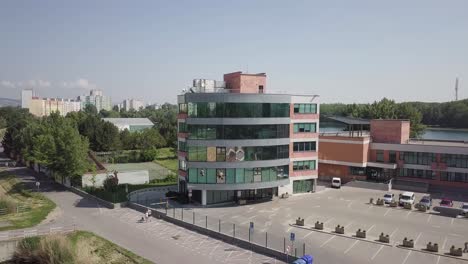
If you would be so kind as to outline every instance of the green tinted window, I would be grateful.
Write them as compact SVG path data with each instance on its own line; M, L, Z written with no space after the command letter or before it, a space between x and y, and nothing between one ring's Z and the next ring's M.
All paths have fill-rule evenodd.
M235 169L236 173L236 183L243 183L245 182L245 178L244 169L242 168L238 169Z
M245 183L251 183L253 182L253 178L254 172L252 168L248 168L250 169L245 169Z
M229 184L235 183L236 174L235 169L226 169L226 183Z
M294 104L294 113L305 114L313 114L317 113L317 105L315 104Z
M196 103L188 103L188 113L190 117L198 117L202 118L217 117L289 117L289 104L285 103L217 103L211 102L207 103L203 102Z
M207 173L207 182L208 184L212 184L216 183L216 169L206 169Z

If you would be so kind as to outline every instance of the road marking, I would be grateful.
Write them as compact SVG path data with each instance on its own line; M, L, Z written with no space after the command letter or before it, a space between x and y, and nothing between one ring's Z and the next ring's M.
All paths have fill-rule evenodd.
M247 219L251 220L257 217L257 215L255 215L250 217Z
M325 224L335 219L333 217L329 219L325 222L323 223Z
M288 232L292 229L291 225L287 230L286 232Z
M433 228L440 228L440 226L436 225L432 225Z
M333 236L323 243L320 247L321 248L327 244L329 242L336 237L334 234Z
M421 231L415 240L414 239L414 244L416 244L418 240L422 234L422 233Z
M389 213L391 209L389 209L391 208L387 209L386 213L383 215L385 216Z
M347 228L352 224L355 222L353 221L352 221L346 225L345 228Z
M375 226L375 224L373 225L365 232L369 233L371 229L372 230Z
M402 264L405 264L410 255L412 251L409 251L407 255L403 261Z
M427 222L428 224L430 222L432 215L431 213L428 217Z
M411 213L411 211L409 211L405 217L405 218L409 218L408 217Z
M360 240L356 240L345 252L344 250L344 254L345 254L351 250L359 241Z
M304 239L313 233L315 232L313 231L310 232L303 237L303 239Z
M372 256L371 260L373 260L384 247L382 244L381 246L376 253Z
M436 264L438 264L440 260L441 256L438 256Z
M447 237L445 237L441 250L442 249L443 251L447 242Z
M388 236L392 237L399 229L399 227L398 227Z
M453 225L455 218L452 218L451 222L451 226L453 226Z
M462 235L456 234L450 233L452 234L448 234L451 236L462 237Z

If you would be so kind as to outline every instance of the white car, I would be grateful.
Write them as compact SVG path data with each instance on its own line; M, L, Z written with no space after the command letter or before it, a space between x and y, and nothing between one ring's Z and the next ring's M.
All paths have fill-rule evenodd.
M399 201L399 205L402 206L407 203L413 205L415 200L415 194L412 192L405 192L402 194L400 194Z
M333 176L332 181L331 187L334 188L341 188L341 178L334 177Z
M394 194L392 193L389 193L385 194L383 199L385 204L388 204L394 201Z
M461 207L462 211L463 211L463 215L468 216L468 203L463 203Z

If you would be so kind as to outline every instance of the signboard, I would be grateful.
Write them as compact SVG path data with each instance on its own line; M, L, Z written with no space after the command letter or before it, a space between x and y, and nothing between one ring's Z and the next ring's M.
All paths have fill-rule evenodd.
M295 239L295 233L291 232L290 235L290 241L294 241Z

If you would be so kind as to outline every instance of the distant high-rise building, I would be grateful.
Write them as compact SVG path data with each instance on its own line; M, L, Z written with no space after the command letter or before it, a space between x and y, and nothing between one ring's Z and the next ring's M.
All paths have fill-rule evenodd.
M26 90L22 90L21 95L21 107L24 108L29 109L30 107L31 101L33 97L33 90L31 89L24 89Z
M144 101L139 100L135 99L125 99L122 103L122 108L128 111L132 110L139 111L140 109L145 107L145 105Z
M53 112L59 112L63 116L70 112L80 111L81 107L80 102L75 100L59 98L42 98L33 96L34 92L30 89L26 90L22 90L21 96L22 98L22 108L27 108L31 114L41 117L50 115Z
M104 96L101 90L91 90L89 95L83 95L78 97L78 99L81 103L81 109L83 109L88 105L94 105L96 108L98 112L104 109L109 111L112 110L111 99L110 97L106 96Z

